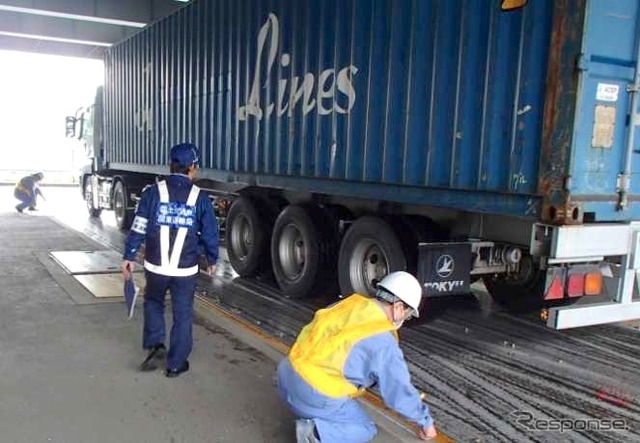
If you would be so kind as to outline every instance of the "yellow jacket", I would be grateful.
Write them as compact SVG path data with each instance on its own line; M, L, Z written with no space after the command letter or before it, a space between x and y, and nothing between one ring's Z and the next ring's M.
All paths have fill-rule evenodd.
M345 378L343 369L352 347L361 340L383 332L391 331L397 339L396 328L377 303L372 299L356 293L349 297L327 308L317 311L312 322L303 328L289 354L289 359L293 368L304 380L320 392L330 397L336 398L348 396L355 397L363 392Z

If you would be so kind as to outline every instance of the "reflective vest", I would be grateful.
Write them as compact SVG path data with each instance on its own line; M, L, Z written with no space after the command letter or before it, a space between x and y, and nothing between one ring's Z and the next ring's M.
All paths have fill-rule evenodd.
M27 188L24 184L24 178L17 183L15 189L20 192L25 193L29 195L31 195L31 190Z
M327 396L337 398L348 396L355 397L364 394L364 389L353 384L346 379L344 373L344 366L353 346L364 339L389 330L397 340L396 328L378 304L373 299L357 294L353 295L327 308L317 311L312 322L303 328L289 354L289 359L293 368L303 379L318 391Z
M160 232L160 265L156 265L145 260L144 265L145 269L160 275L180 277L190 276L198 273L199 269L198 265L188 268L179 268L179 263L189 226L193 224L193 220L196 215L195 207L200 190L197 186L192 185L188 198L185 205L179 205L175 208L170 207L169 195L166 181L161 181L157 183L160 200L160 204L156 216L156 222L159 226ZM178 220L179 226L170 254L170 226L176 226L176 220Z

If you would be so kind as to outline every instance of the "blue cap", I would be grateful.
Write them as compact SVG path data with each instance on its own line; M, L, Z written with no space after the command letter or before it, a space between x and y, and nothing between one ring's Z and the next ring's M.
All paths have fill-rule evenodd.
M184 166L189 166L192 164L198 164L198 157L197 153L198 149L194 144L188 143L182 143L175 146L171 148L170 154L171 162Z

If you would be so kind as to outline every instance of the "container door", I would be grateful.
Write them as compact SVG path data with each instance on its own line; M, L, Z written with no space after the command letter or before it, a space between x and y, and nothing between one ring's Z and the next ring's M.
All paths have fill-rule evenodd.
M633 219L640 217L640 207L636 201L640 193L640 136L633 137L640 120L635 115L639 110L632 110L638 57L638 19L640 3L636 0L588 0L582 55L577 63L581 76L571 169L572 173L568 186L574 201L581 203L587 220L604 221ZM622 195L627 152L630 156L629 187L626 198ZM621 205L625 198L629 203Z

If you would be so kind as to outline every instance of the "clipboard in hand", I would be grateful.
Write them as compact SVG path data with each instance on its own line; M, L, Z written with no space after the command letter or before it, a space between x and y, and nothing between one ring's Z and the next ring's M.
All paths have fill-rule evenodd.
M132 318L139 289L135 283L132 275L126 278L124 282L124 296L126 303L127 307L128 317L130 319Z

